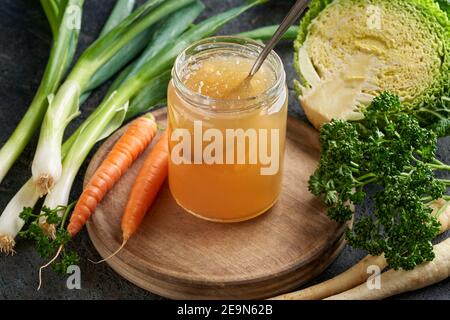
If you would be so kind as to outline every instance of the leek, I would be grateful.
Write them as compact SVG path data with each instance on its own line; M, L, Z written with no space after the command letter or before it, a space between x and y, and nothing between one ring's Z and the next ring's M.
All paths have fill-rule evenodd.
M39 198L39 194L32 179L29 179L11 200L4 210L0 218L0 252L10 253L14 253L15 237L10 236L18 233L23 228L24 220L17 218L17 213L22 211L24 207L34 207ZM75 33L66 32L66 34L58 33L59 17L61 11L56 1L50 0L41 0L41 2L49 22L53 34L56 39L60 41L60 46L70 40L70 36L74 37L70 45L65 48L70 53L66 53L67 57L67 61L58 65L66 67L71 61L75 50L79 29L70 29ZM134 0L118 0L109 18L102 31L103 34L109 31L122 20L129 15L134 4ZM61 59L56 55L51 58L45 74L51 70L49 66L58 66L57 61ZM63 155L67 154L70 145L65 144L63 147ZM43 101L46 101L46 95L42 94ZM74 5L74 2L68 2L67 5ZM55 40L54 50L58 42ZM47 108L47 104L43 104L43 108ZM64 52L59 48L62 56ZM25 122L27 115L22 122ZM42 120L35 120L38 123ZM30 129L30 134L34 131ZM4 172L9 170L9 166ZM48 91L49 96L52 92ZM66 12L69 15L73 13ZM81 125L80 129L85 127ZM44 74L44 79L47 79Z

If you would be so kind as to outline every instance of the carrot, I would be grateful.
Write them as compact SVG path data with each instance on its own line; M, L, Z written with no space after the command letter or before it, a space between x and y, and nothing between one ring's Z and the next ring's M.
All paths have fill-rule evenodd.
M368 255L346 271L333 278L313 286L294 292L282 295L272 298L272 300L317 300L329 297L353 288L365 282L371 275L368 271L368 266L378 266L379 270L384 270L387 266L387 262L383 255L377 256ZM430 205L439 222L441 226L440 233L442 233L450 229L450 203L442 199L438 199Z
M434 246L435 257L433 261L424 263L411 270L396 270L392 269L381 274L380 279L380 287L377 289L371 288L365 283L362 284L352 289L327 298L326 300L378 300L390 297L394 295L419 289L437 283L450 277L450 238L449 238Z
M130 194L126 208L123 215L121 225L123 236L123 241L127 242L136 231L141 223L144 217L153 203L158 193L168 174L168 159L169 155L168 144L168 132L166 130L161 137L148 156L139 172Z
M99 261L93 262L96 264L104 262L110 259L119 253L124 247L133 234L137 231L143 219L153 203L158 193L168 174L168 160L169 155L168 144L168 133L167 129L153 148L139 171L129 196L126 208L122 217L121 225L123 242L117 250L107 257Z
M75 236L82 228L106 194L115 184L149 145L156 134L157 130L157 125L152 114L147 114L133 121L123 135L118 141L92 177L79 199L74 209L67 229L71 237Z

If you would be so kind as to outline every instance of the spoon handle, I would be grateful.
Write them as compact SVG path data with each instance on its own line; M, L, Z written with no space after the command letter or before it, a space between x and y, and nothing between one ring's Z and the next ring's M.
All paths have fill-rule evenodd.
M298 0L291 9L280 25L271 39L266 45L259 55L254 64L250 72L249 77L253 76L260 68L266 58L288 29L297 19L306 8L311 0Z

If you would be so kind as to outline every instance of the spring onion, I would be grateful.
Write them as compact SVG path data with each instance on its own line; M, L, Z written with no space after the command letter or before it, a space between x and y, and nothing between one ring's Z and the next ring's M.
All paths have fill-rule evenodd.
M107 21L103 27L100 33L99 38L107 34L129 16L133 9L135 5L135 0L117 0L117 1Z
M152 32L152 28L151 27L141 33L133 39L117 53L95 73L93 77L91 78L87 87L80 98L79 103L81 106L88 98L94 89L101 85L110 78L119 70L129 63L145 46L148 42ZM133 10L135 4L135 0L117 0L109 16L100 33L99 38L107 34L129 16Z
M279 26L277 25L273 25L271 26L267 26L244 32L238 33L237 36L245 37L257 40L265 41L270 40ZM296 39L298 34L298 27L296 26L291 26L285 33L282 38L284 40L290 40L292 41Z
M65 7L63 8L61 3L59 1L55 0L41 0L40 2L46 16L52 32L52 34L55 38L57 35L59 30L60 22L61 8L65 9Z
M46 196L44 203L44 207L51 208L56 208L60 206L67 206L69 199L71 188L78 172L82 164L97 141L98 141L109 135L120 127L124 120L128 107L128 103L122 106L112 103L115 93L114 91L98 108L99 111L91 121L87 121L80 129L80 133L78 135L64 158L62 168L62 175L55 185L51 193ZM47 224L44 217L39 222L42 228L47 231L47 234L53 237L55 236L55 230L51 224Z
M11 200L4 210L0 218L0 252L10 253L14 252L15 238L9 235L16 235L23 227L25 221L17 218L17 213L21 211L26 207L34 207L39 198L39 194L32 179L29 179ZM79 29L69 29L62 27L58 34L59 16L61 13L60 6L54 1L42 0L41 2L55 38L55 42L50 61L44 76L45 80L50 81L51 77L46 77L47 73L50 74L58 66L62 66L70 64L74 53L78 37ZM134 0L118 0L113 11L102 31L103 34L109 31L130 13L134 4ZM70 148L70 144L63 144L63 156L65 156ZM64 6L66 18L63 17L62 21L74 13L72 11L66 10ZM60 56L64 57L67 54L67 62L58 64L57 61L61 60ZM42 96L44 103L43 108L47 109L46 96L42 92ZM43 82L34 101L38 101L37 98L44 85L44 81ZM67 53L62 49L67 42L72 45L65 47ZM67 6L74 5L75 2L68 2ZM36 119L36 124L40 123L41 120ZM25 122L29 111L22 122ZM9 167L5 169L5 173L8 171ZM75 136L79 135L79 131L74 135ZM59 51L55 51L57 46ZM52 91L48 91L49 96ZM80 129L84 128L81 125Z
M64 7L51 0L42 0L41 2L52 30L53 34L53 42L48 63L38 90L26 113L10 137L0 150L0 184L26 146L42 121L48 106L47 97L57 89L74 56L78 40L79 33L79 29L68 27L73 19L80 19L84 0L69 0ZM73 6L79 7L79 11L74 17ZM61 12L63 14L60 19Z
M65 81L56 94L49 106L43 122L37 148L32 166L32 172L33 178L41 195L48 193L60 177L62 172L61 153L61 145L64 132L67 125L79 112L79 98L91 79L99 69L132 39L164 17L194 1L192 0L169 0L159 5L164 0L149 0L108 33L93 43L82 55Z

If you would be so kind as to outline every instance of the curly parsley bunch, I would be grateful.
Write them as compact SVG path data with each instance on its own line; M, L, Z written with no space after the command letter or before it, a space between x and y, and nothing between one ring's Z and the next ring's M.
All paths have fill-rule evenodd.
M416 117L410 114L402 106L398 97L389 93L382 93L363 111L364 119L359 121L334 120L324 125L319 133L322 150L319 166L309 180L309 188L313 194L322 198L330 218L339 222L349 221L353 215L352 205L361 204L370 197L374 200L375 206L372 215L363 217L356 221L346 235L348 241L351 246L362 249L373 255L385 254L390 267L396 268L411 269L425 261L431 261L434 257L431 241L435 238L439 231L439 224L428 205L432 201L445 196L446 186L450 185L450 181L436 178L434 170L445 170L450 171L450 167L436 159L437 136L434 131L421 127ZM369 197L364 188L370 184L375 185L377 192Z

